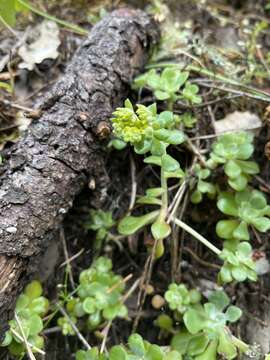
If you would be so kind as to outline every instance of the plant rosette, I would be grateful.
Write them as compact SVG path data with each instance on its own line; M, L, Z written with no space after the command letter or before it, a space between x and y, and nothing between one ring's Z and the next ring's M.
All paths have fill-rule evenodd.
M252 249L251 245L247 242L240 242L233 240L229 240L224 243L224 248L221 253L219 257L224 261L224 263L219 273L218 277L219 283L228 283L232 281L242 282L248 279L252 281L257 281L256 264L252 258Z
M129 337L127 346L119 345L113 346L107 355L99 353L97 347L87 351L80 350L76 352L76 360L182 360L182 357L180 353L174 350L165 349L155 344L152 344L146 341L138 334L134 334Z
M227 324L236 322L241 316L242 312L239 308L233 305L229 306L230 301L227 295L222 291L214 291L210 297L208 302L200 307L189 308L183 316L183 320L185 327L173 337L171 344L172 348L178 351L183 355L189 356L193 359L200 360L216 360L220 354L226 359L233 359L237 357L239 352L245 352L249 349L247 345L232 335L228 329Z
M218 236L224 239L235 239L248 241L250 239L250 235L248 229L249 226L254 226L255 229L261 232L267 232L270 228L270 208L263 193L257 190L251 190L247 189L247 190L233 194L229 192L221 192L218 198L217 206L219 210L225 214L237 219L222 220L217 223L216 230Z
M17 298L15 309L16 317L9 322L10 329L5 334L4 342L0 346L7 346L11 354L15 356L23 356L27 351L24 339L26 339L33 353L36 353L44 347L44 339L40 334L43 329L43 322L42 318L47 312L49 308L49 303L48 299L42 296L42 287L39 281L33 281L28 285L27 285L23 293Z
M196 304L200 303L201 299L201 295L196 289L188 290L186 286L183 284L178 285L174 283L170 284L168 289L165 294L165 298L171 310L176 311L181 314L184 314L188 309L189 308Z
M112 321L117 317L121 317L123 318L127 316L127 308L122 302L122 297L125 287L125 285L121 276L115 274L112 270L112 263L110 259L103 257L99 257L90 268L82 271L79 278L79 285L77 289L77 297L74 297L68 300L66 307L67 311L71 317L76 319L83 317L87 317L87 325L90 330L94 330L99 326L106 321ZM69 333L71 336L74 332L69 328L63 318L58 318L58 325L61 326L63 332Z
M220 136L217 141L213 144L210 158L207 163L209 167L214 168L220 164L224 165L224 169L225 173L228 177L228 183L235 191L242 191L246 188L251 175L255 175L259 172L259 168L256 162L252 161L247 161L252 155L254 150L253 141L253 136L250 132L240 131L242 132L231 133Z
M169 107L173 107L171 105L179 99L182 99L191 104L199 104L202 102L202 98L198 94L199 90L198 86L187 81L189 76L189 72L179 70L171 67L166 67L160 74L155 70L153 69L146 73L141 75L135 79L133 87L136 89L146 87L152 90L157 100L164 101L168 101Z
M100 209L96 210L92 209L91 211L90 209L90 217L89 219L84 225L85 228L91 230L96 231L96 242L95 247L99 249L101 246L103 241L107 238L109 231L115 224L115 222L112 217L112 213L109 211L104 211Z

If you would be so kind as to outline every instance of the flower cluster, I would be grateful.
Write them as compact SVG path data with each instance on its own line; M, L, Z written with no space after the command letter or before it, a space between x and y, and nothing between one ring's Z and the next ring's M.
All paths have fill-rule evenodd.
M113 113L114 117L112 119L114 131L115 135L126 142L133 144L139 143L146 137L151 137L152 131L152 123L154 114L149 107L146 107L142 105L138 105L137 111L135 112L131 103L128 99L125 102L125 107L119 108Z

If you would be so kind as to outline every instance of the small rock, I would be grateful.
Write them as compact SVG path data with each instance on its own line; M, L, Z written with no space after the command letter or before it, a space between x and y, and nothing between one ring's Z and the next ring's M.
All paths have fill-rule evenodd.
M15 226L11 226L7 228L6 227L6 231L9 233L13 233L13 234L17 232L17 228Z
M153 296L152 300L151 301L153 308L158 309L162 308L164 306L165 302L164 298L161 296L157 294L158 295Z

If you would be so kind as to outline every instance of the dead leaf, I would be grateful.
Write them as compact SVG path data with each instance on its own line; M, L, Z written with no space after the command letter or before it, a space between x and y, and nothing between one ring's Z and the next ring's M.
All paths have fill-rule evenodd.
M215 122L214 127L215 127L215 131L218 135L219 134L226 132L239 131L244 130L248 130L252 131L257 130L262 127L262 122L260 118L255 114L252 113L248 111L244 112L235 111L235 112L229 114L223 119Z
M24 62L19 63L19 68L24 69L33 70L35 65L36 64L40 64L43 60L48 59L56 59L60 53L57 50L60 44L59 34L59 30L57 24L52 21L45 20L35 27L31 33L30 43L25 43L19 48L18 53Z

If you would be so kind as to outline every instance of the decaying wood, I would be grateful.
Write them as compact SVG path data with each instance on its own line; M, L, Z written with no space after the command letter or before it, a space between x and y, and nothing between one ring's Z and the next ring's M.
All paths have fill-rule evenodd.
M149 47L158 40L158 30L156 25L144 12L121 8L105 18L93 28L88 38L76 53L64 76L45 97L40 107L42 115L38 120L34 120L24 138L10 151L5 165L0 171L0 317L0 332L2 336L12 312L16 296L35 271L42 256L71 206L75 197L90 179L95 179L97 187L104 181L103 156L100 146L100 141L109 136L111 129L109 119L114 108L119 105L127 93L131 80L142 68L146 61Z

